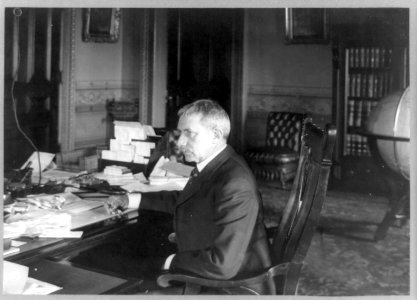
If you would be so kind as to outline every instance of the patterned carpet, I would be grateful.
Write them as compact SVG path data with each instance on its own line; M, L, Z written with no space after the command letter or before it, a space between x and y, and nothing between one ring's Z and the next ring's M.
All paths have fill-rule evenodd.
M323 208L319 227L314 237L305 262L299 284L298 295L321 296L345 296L410 295L410 232L409 221L402 226L398 225L389 228L386 238L375 243L373 239L376 228L384 216L387 207L388 199L379 196L341 192L329 190ZM289 193L261 183L260 188L263 197L267 224L276 224L276 213L283 210Z

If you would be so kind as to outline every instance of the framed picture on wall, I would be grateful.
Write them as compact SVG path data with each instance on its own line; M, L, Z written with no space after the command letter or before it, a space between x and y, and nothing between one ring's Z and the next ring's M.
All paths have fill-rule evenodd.
M326 9L320 8L286 8L285 12L286 28L286 42L291 44L296 43L326 43L329 41L328 26L328 18Z
M83 27L82 40L85 42L112 43L117 42L119 36L120 20L120 8L83 8Z

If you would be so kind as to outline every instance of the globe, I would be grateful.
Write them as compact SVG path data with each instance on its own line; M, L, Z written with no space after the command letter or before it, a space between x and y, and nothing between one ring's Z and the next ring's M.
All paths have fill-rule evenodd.
M374 136L376 139L377 148L382 158L389 168L405 177L409 180L410 172L410 99L409 87L404 90L394 92L382 98L371 112L367 120L366 127L367 132Z

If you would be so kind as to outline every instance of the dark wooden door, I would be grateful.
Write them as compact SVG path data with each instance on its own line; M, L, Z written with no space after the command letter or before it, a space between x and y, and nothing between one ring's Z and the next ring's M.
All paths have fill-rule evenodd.
M174 9L169 11L168 73L167 128L176 128L178 109L184 105L198 99L209 98L215 100L221 104L230 115L231 107L232 47L234 10L218 9Z
M5 63L4 132L4 163L5 170L12 168L19 168L26 160L31 153L36 150L55 153L59 151L57 130L59 86L60 78L60 43L61 21L61 9L43 8L25 8L20 10L13 8L5 8Z

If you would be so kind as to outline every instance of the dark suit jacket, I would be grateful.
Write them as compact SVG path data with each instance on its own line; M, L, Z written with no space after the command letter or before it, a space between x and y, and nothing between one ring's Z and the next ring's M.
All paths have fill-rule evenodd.
M245 161L228 146L208 164L197 177L187 184L183 191L179 193L169 192L143 194L140 208L160 210L173 213L178 250L171 264L170 270L190 272L203 277L219 279L227 279L244 277L262 270L271 265L269 250L262 214L262 205L255 180Z

